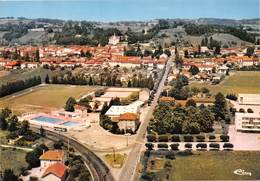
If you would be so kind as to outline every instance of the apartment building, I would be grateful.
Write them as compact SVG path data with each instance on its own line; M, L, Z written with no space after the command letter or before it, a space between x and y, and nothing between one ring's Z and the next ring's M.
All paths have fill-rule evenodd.
M256 113L236 113L235 116L235 127L237 131L256 131L256 132L260 131L260 114Z

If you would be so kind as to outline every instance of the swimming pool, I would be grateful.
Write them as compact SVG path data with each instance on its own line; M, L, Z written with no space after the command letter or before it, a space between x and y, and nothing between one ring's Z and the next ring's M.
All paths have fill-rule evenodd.
M39 116L32 119L40 122L50 123L53 124L57 124L64 121L64 120L56 118L49 117L45 116Z
M68 121L69 122L66 122L60 125L69 126L79 126L80 124L80 123Z

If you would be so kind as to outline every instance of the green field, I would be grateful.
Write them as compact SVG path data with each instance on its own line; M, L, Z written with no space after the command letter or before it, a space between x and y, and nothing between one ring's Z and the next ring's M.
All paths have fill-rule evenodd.
M26 164L25 157L26 153L25 151L12 149L6 148L1 148L0 146L0 159L1 169L10 169L14 170L14 171L17 176L20 172L20 168L24 167L26 168L27 166L27 162Z
M260 152L240 151L209 151L205 152L193 152L193 154L184 156L185 155L176 154L176 158L173 160L167 159L161 155L159 156L154 153L152 153L148 159L147 164L146 171L146 175L152 175L155 181L168 180L173 180L171 181L180 180L260 180ZM239 169L243 170L246 172L250 172L252 176L248 175L238 175L233 172ZM144 165L145 161L144 156L142 162ZM142 173L145 173L144 170L141 170ZM141 168L145 168L143 164Z
M55 109L62 108L65 104L66 100L71 96L75 98L80 98L80 97L96 90L96 87L82 86L60 85L48 85L38 88L36 88L31 91L23 93L13 96L13 95L5 97L0 99L0 108L7 107L11 108L14 112L14 113L19 114L26 112L37 112L50 111Z
M241 72L237 72L233 75L231 75L224 80L223 82L218 85L214 85L203 83L192 83L191 82L190 87L195 87L200 88L205 87L209 89L213 94L220 92L227 94L228 93L251 93L260 94L260 72L246 71L239 71Z
M205 152L203 153L197 153L191 156L177 156L176 160L173 161L173 166L174 172L173 170L172 180L191 180L189 179L196 180L260 180L260 152ZM251 172L252 176L244 175L242 176L234 174L234 171L238 169L242 169L247 172Z

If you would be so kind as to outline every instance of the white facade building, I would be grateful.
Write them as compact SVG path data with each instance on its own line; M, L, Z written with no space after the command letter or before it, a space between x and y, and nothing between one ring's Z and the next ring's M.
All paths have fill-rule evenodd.
M241 105L260 105L260 94L238 94L238 103Z
M120 37L115 35L115 34L109 38L109 44L114 45L118 44L120 41Z
M260 131L260 114L254 113L236 113L235 116L235 126L236 130L241 131Z

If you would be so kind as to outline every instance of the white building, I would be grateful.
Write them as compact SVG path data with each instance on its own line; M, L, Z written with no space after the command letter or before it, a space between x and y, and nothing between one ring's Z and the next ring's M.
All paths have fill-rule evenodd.
M120 37L115 35L115 34L109 38L109 44L114 45L118 44L120 41Z
M238 94L238 101L240 105L260 105L260 94Z
M108 116L113 120L116 119L121 115L125 113L132 113L137 114L139 112L138 107L130 106L111 106L107 112L104 114Z
M260 131L260 115L256 113L238 113L238 111L235 115L235 126L236 130L241 131Z
M133 113L125 113L121 115L120 115L117 121L114 122L117 122L119 129L129 130L130 129L134 132L136 130L139 123L139 116L137 114Z
M63 163L64 161L64 156L65 156L63 151L61 150L49 150L45 152L40 156L41 166L42 168L46 168L55 163Z
M225 64L217 68L217 73L224 74L226 74L229 70L229 66L228 68Z
M130 113L139 114L140 112L140 108L143 104L145 102L138 100L134 102L129 105L125 106L111 106L109 110L104 114L108 116L113 120L118 120L118 117L119 119L120 115L122 115L126 113Z

